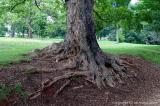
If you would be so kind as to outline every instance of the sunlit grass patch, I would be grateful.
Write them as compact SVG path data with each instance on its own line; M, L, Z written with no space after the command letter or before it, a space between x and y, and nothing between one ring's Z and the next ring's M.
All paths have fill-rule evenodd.
M160 45L151 45L137 44L125 43L121 43L117 44L116 42L104 41L99 41L99 45L100 44L102 49L106 52L117 55L127 55L125 54L130 55L138 56L144 58L144 59L155 63L160 64Z
M60 42L61 40L62 39L46 40L42 40L32 39L28 39L12 38L0 38L0 65L5 65L10 63L14 61L15 62L17 62L22 59L30 59L27 57L24 58L23 54L33 50L34 49L38 48L42 48L48 45L53 43L54 42Z
M6 65L13 62L19 62L19 60L30 60L30 58L29 57L25 57L22 55L37 48L43 48L53 43L54 42L59 42L63 40L61 39L31 39L13 38L0 38L0 65ZM116 42L110 41L98 41L100 45L101 48L106 52L116 55L122 55L120 54L127 55L132 55L139 56L147 60L155 63L160 64L160 45L151 45L137 44L125 43L121 43L117 44Z

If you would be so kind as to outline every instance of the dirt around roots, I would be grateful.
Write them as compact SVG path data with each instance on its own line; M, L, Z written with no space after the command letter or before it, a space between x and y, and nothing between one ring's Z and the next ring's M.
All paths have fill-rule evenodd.
M106 87L108 88L99 90L96 86L80 77L71 78L75 81L73 81L56 97L54 97L54 93L56 89L60 87L66 80L61 81L57 83L56 87L51 87L44 91L41 96L35 99L31 100L19 99L12 97L12 101L7 104L7 102L11 100L1 101L0 106L160 106L160 67L144 60L140 58L131 56L121 56L121 58L128 69L128 73L137 77L127 79L125 84L118 85L114 88ZM25 91L29 94L41 88L42 83L47 80L63 74L69 70L57 71L56 67L64 65L68 61L64 61L57 63L50 58L47 59L35 59L31 62L23 62L19 64L12 65L9 67L0 69L0 83L6 83L12 85L17 83L21 83Z

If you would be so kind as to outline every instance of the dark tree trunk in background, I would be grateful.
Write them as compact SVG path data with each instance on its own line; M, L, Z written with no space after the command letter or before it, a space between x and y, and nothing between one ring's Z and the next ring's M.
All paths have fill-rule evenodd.
M11 37L15 37L15 26L13 25L11 25Z
M25 28L23 26L22 32L22 36L24 39L25 35Z
M28 36L29 38L33 38L32 31L32 26L30 21L28 24Z

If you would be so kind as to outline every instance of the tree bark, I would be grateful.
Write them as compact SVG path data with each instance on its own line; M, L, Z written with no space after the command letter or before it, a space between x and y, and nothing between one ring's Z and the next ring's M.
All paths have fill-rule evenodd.
M114 86L114 78L111 78L111 74L115 73L111 71L109 73L108 67L110 67L119 72L123 70L123 69L118 66L119 65L118 61L110 56L104 55L104 54L100 48L96 39L94 23L93 21L92 14L94 4L94 0L69 0L66 2L67 6L67 34L64 42L69 45L77 45L79 51L75 51L79 54L80 54L80 59L84 57L81 56L86 55L84 56L88 58L87 59L82 61L87 64L88 62L88 70L90 70L94 77L93 79L97 81L96 82L99 88L102 84L103 82L99 80L101 79L108 79L107 84L111 86ZM88 61L86 62L85 62L84 61Z
M100 49L100 48L97 42L95 34L95 30L93 21L92 16L92 12L94 1L95 0L69 0L67 3L67 34L65 40L67 42L75 42L79 43L80 48L86 51L89 49L94 53L99 51Z
M112 87L114 87L117 81L118 83L122 83L122 82L121 78L125 76L125 69L121 64L118 59L110 55L105 54L100 48L96 39L94 24L92 17L92 13L94 2L94 0L69 0L66 2L67 8L67 34L65 38L64 42L58 44L54 44L46 48L45 48L40 51L38 51L39 55L38 53L39 58L47 58L49 57L53 59L57 62L65 60L69 61L66 63L65 67L61 66L61 70L67 70L65 69L75 70L79 70L81 75L82 75L86 74L86 70L90 73L87 75L87 79L88 79L92 82L96 83L99 89L103 86L108 85ZM77 75L77 73L74 74L73 73L67 74L67 76L61 78L68 78L74 76L72 75ZM49 85L53 85L54 81L49 84ZM84 70L84 73L82 74L81 71L83 72Z
M47 81L42 84L43 86L41 89L34 93L30 95L30 99L34 99L41 95L43 91L50 87L55 86L59 82L57 81L66 79L70 81L71 77L82 76L84 76L80 78L86 78L84 79L97 85L98 88L106 87L106 85L113 87L118 83L123 83L122 78L127 77L125 67L120 63L118 59L110 55L105 54L100 48L96 39L94 25L92 17L92 11L94 3L94 0L67 0L66 4L67 6L67 34L64 41L60 43L54 44L41 50L37 50L37 53L30 54L37 57L41 59L52 59L52 61L59 62L64 62L65 65L61 65L55 69L60 71L63 70L68 70L68 73L65 74L54 78ZM63 84L61 88L54 95L58 95L59 91L62 91L66 85L67 84ZM68 82L67 85L69 84Z

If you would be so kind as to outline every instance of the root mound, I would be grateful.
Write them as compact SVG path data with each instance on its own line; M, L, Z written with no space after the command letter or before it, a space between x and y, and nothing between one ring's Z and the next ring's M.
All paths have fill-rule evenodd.
M117 83L125 84L124 83L123 78L127 78L128 77L126 69L124 66L117 57L114 57L110 55L108 55L104 53L100 50L95 51L91 49L85 49L88 51L83 50L78 44L74 42L74 43L63 42L61 43L57 43L40 50L37 50L30 54L33 58L43 60L49 60L56 63L64 63L62 64L58 64L55 69L48 71L52 74L52 71L62 71L62 72L66 71L65 73L59 76L57 76L51 79L46 81L42 84L42 88L31 95L30 98L32 99L36 98L41 95L43 91L52 86L52 87L57 84L54 84L61 80L68 80L56 91L54 96L57 96L72 80L71 79L75 77L81 77L93 84L97 86L99 89L106 88L106 86L115 87ZM45 73L48 70L44 70Z
M31 62L23 62L18 64L14 64L8 67L0 69L0 83L11 85L15 85L18 83L22 85L24 90L29 96L29 100L24 99L20 95L20 98L14 101L14 106L74 106L108 106L127 105L134 106L136 103L136 106L148 106L148 104L152 106L159 106L160 94L160 67L144 60L140 58L131 56L120 56L121 63L127 67L127 72L127 76L135 76L131 78L125 78L119 77L126 83L118 84L117 80L114 80L114 83L117 83L114 87L109 87L105 80L106 88L102 84L98 90L97 85L95 77L96 78L91 70L89 70L89 66L86 65L91 63L85 58L82 58L85 60L83 64L77 63L77 65L73 65L74 61L80 62L82 59L75 58L79 54L72 55L71 54L72 58L61 58L61 60L57 60L61 54L62 56L64 50L58 53L53 52L54 48L52 45L53 50L49 49L49 47L41 50L35 50L38 52L34 52L34 56ZM111 65L105 66L107 69L102 71L114 70L117 73L112 67ZM62 43L55 45L55 47L63 47ZM102 56L109 56L103 54ZM125 76L126 72L123 72Z

